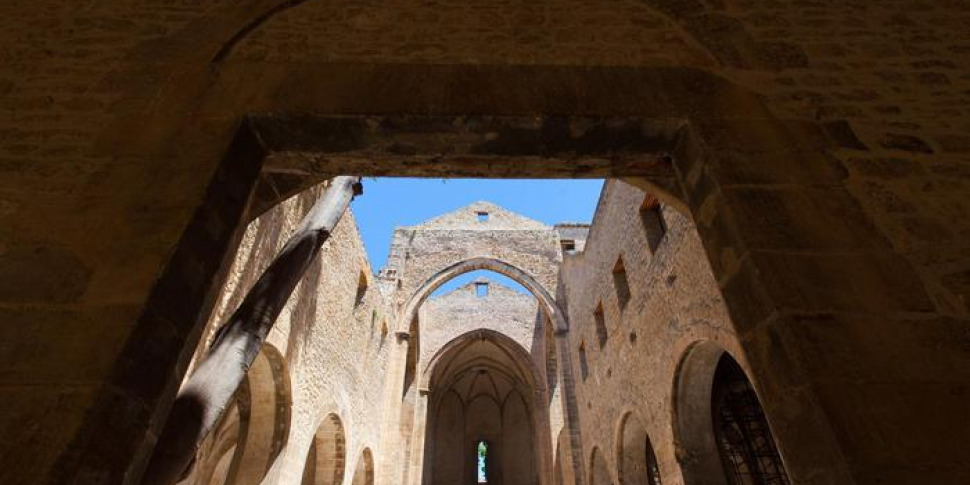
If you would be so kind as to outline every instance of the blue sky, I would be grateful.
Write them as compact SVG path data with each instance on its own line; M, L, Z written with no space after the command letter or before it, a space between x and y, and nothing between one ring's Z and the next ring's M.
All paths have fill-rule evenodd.
M414 225L479 200L489 201L515 212L550 225L561 222L591 222L604 180L537 180L380 178L364 180L364 195L355 199L352 206L370 262L375 272L385 264L394 227ZM447 292L482 275L525 292L517 283L494 273L477 271L455 278L434 293Z

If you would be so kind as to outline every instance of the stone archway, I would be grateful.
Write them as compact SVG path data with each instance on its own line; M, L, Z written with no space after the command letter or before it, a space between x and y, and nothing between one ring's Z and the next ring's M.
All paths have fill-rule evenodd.
M330 413L321 423L316 432L308 452L301 485L342 485L345 473L346 451L346 438L342 422L338 415Z
M291 400L289 375L284 358L277 348L271 344L264 343L246 377L249 389L248 418L247 430L242 442L242 455L233 485L259 485L281 453L288 438L291 418Z
M182 483L186 485L259 485L266 476L273 464L280 455L289 435L291 404L289 375L282 354L271 344L265 343L256 357L230 407L224 414L214 431L200 449L190 475ZM233 452L227 455L227 450L231 447Z
M713 416L714 433L725 475L733 485L756 484L787 485L791 482L757 394L746 374L737 362L726 351L719 359L714 375L711 407Z
M239 400L248 401L248 386L241 389L240 398L230 406L210 436L200 449L197 455L196 462L189 475L179 482L179 485L230 485L232 481L233 470L238 467L242 450L241 441L245 439L245 435L248 424L248 413L239 404Z
M537 418L538 397L542 397L541 377L524 349L505 335L489 330L478 330L460 336L441 349L432 360L423 379L430 395L426 425L428 430L424 444L424 463L423 484L472 483L477 481L476 449L480 442L488 443L488 454L485 463L487 483L497 485L533 484L540 482L541 466L546 449L539 427L547 423Z
M619 485L661 485L660 473L653 446L642 422L634 412L628 412L622 417L617 443L618 481Z
M420 344L420 328L416 317L421 304L439 287L448 281L462 274L478 270L489 270L509 277L521 284L535 297L542 312L547 317L542 321L555 327L555 334L566 331L568 327L565 315L548 291L529 274L513 265L497 259L481 257L465 260L448 266L427 279L408 299L403 312L399 314L397 326L398 345L394 348L391 360L392 369L389 373L385 401L391 410L386 415L385 430L399 430L404 425L406 433L403 439L408 440L402 449L419 447L431 434L425 434L424 423L411 423L412 415L417 408L416 416L420 419L429 411L427 400L422 394L416 402L406 401L412 397L413 383L412 374L416 369L416 350ZM420 478L410 476L414 470L416 475L421 475L423 450L412 452L411 466L406 466L402 480L408 485L415 485L422 482ZM540 470L539 476L543 484L549 480L552 465L550 453L543 452L534 465ZM395 439L393 431L386 431L382 442L387 446ZM548 409L540 406L536 412L547 422ZM387 470L382 469L382 473L389 477L394 473L388 464ZM429 374L424 375L421 390L426 388ZM536 442L548 444L552 440L547 436ZM457 338L444 347L447 348L461 339ZM544 379L536 377L532 382L539 383ZM548 425L542 431L548 435ZM524 359L530 359L527 352ZM434 366L432 357L430 368ZM405 400L399 398L403 395Z
M677 369L674 386L673 401L673 420L675 435L682 454L681 465L685 483L689 485L728 485L722 468L715 438L711 407L714 373L718 362L724 350L714 342L705 341L695 343L688 347Z
M540 307L553 324L557 332L563 332L568 331L568 323L564 313L559 307L550 293L528 273L507 262L498 259L481 257L464 260L451 265L443 269L425 281L411 296L408 300L401 315L398 325L399 331L406 331L422 303L439 287L448 281L462 274L478 270L489 270L511 278L522 285L539 301Z
M612 475L610 473L609 468L604 455L601 451L599 447L594 447L590 455L589 468L589 478L588 485L613 485Z
M369 448L364 448L357 462L352 480L351 485L374 485L374 465L372 453Z
M686 485L735 485L743 483L763 483L764 477L769 477L768 483L788 484L789 479L760 401L745 372L735 358L713 341L696 342L687 349L678 367L674 391L674 432L684 457L680 461Z

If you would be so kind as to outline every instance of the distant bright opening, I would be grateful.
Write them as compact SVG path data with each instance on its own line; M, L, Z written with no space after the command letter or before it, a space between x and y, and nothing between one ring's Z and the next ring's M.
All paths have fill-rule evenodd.
M479 440L476 448L477 456L477 482L481 484L488 482L487 477L487 466L488 444L484 440Z
M477 212L477 218L478 222L487 222L489 218L489 213L487 212Z
M476 296L480 298L484 298L488 296L489 284L484 282L476 282L475 284Z

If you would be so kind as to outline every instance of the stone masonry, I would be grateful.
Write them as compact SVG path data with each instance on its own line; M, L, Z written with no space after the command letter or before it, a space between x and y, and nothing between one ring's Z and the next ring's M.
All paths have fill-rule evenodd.
M691 221L701 248L693 259L707 262L735 338L716 340L744 369L759 392L793 483L817 485L964 483L970 480L964 449L970 433L963 415L970 395L967 329L970 325L970 127L968 10L964 0L789 0L640 0L497 2L336 0L37 1L0 5L0 316L0 457L0 482L16 484L138 484L175 395L199 348L214 311L226 311L224 288L244 279L232 265L250 222L297 193L341 172L387 176L612 177L646 190ZM595 466L598 480L614 476L615 450L584 430L581 369L559 367L563 387L578 386L563 420L578 425L563 438L577 454L562 474ZM586 302L556 276L558 244L522 266L581 321L589 319ZM401 298L389 291L387 307L387 380L404 381L410 325L398 312ZM555 335L560 364L585 340L591 381L621 367L605 363L590 335L565 335L567 319L559 314ZM348 305L333 317L370 328L372 316L353 313L362 262L356 260L338 272L339 289L320 293ZM698 457L689 444L671 449L662 428L649 430L664 476ZM362 453L357 443L347 467L387 483L382 454ZM614 326L632 324L601 291L607 350L619 344ZM644 258L630 257L630 306L638 304ZM681 371L691 374L711 349L691 346ZM274 336L274 348L290 360L292 344ZM284 327L297 332L301 318L290 313ZM617 249L627 233L608 232ZM382 410L393 393L380 388ZM401 281L402 289L420 287L415 279ZM387 286L385 273L369 289Z

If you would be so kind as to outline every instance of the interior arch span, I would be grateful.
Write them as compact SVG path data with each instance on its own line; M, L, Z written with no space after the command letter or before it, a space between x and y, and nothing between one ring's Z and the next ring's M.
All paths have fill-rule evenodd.
M459 354L467 347L477 342L488 341L496 345L517 368L517 377L523 380L525 384L541 391L543 382L528 352L517 342L508 336L496 331L488 329L478 329L463 334L453 339L440 348L431 358L421 376L420 387L427 390L440 382L441 376L456 374L456 369L447 357ZM461 367L475 366L476 362L469 362Z
M526 485L540 483L540 476L547 454L551 455L547 430L541 429L548 421L540 407L544 391L535 386L543 383L537 367L532 365L527 351L511 338L494 330L471 330L447 343L433 355L420 379L427 384L428 408L428 432L425 436L424 448L423 483L479 483L484 476L489 485ZM484 442L488 457L482 458L480 446Z
M511 278L526 288L537 300L541 309L553 323L557 332L568 332L568 324L564 314L548 291L530 275L519 268L499 259L484 257L479 257L460 261L443 269L425 281L414 293L409 299L402 314L398 326L399 332L406 333L410 323L414 318L421 304L439 287L448 281L462 274L478 270L489 270Z

